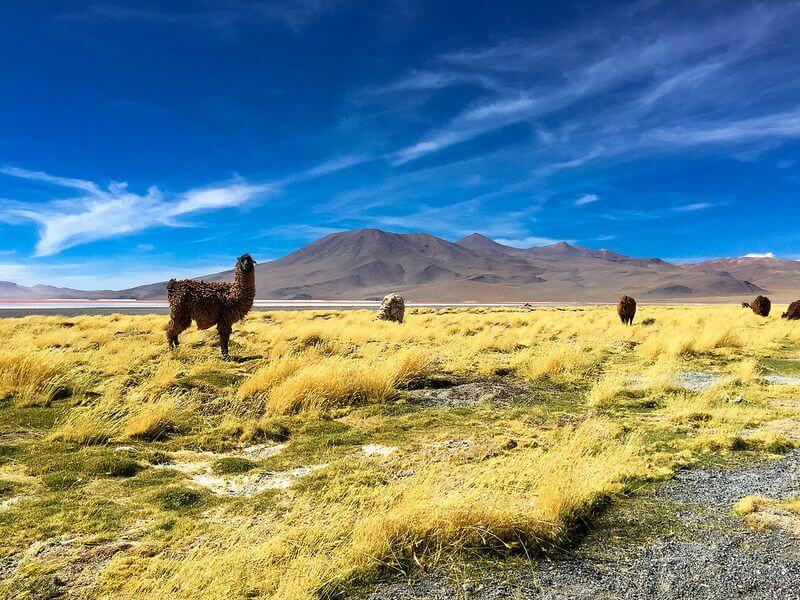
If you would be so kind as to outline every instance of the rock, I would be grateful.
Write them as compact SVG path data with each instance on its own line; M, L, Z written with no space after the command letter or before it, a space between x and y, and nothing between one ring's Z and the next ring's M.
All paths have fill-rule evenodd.
M405 309L405 305L403 297L397 294L389 294L383 298L376 318L380 320L385 320L399 323L403 323Z
M511 450L515 449L518 445L516 441L512 439L508 439L501 444L501 448L508 451Z

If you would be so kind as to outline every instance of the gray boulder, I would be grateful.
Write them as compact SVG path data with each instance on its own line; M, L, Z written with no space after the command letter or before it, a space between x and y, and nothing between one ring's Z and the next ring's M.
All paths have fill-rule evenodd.
M393 293L386 296L383 299L376 318L380 320L385 320L399 323L403 322L405 310L405 303L402 296Z

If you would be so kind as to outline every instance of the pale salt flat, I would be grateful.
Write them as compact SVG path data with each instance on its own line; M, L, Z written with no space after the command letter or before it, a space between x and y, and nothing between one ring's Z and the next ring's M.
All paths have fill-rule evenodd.
M766 375L762 377L763 380L771 384L778 385L800 385L800 377L794 376L772 374L770 375Z
M250 496L271 489L288 489L296 479L306 476L319 469L324 468L327 464L321 464L296 468L289 471L279 472L263 472L234 477L226 479L213 475L209 472L198 474L191 478L192 482L218 495L239 496Z
M362 446L362 451L365 455L370 456L376 456L387 457L393 453L398 449L395 447L390 447L379 445L370 444Z

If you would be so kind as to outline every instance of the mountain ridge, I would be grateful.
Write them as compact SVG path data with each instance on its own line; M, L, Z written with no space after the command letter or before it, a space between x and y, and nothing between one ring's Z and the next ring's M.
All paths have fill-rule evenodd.
M661 259L631 257L606 249L595 250L562 242L539 247L517 248L499 243L479 233L474 233L453 242L425 233L395 233L374 229L361 229L330 234L275 260L259 264L256 268L258 299L300 299L345 300L376 299L390 292L403 293L409 300L455 302L610 301L623 292L648 298L669 300L740 296L746 299L754 294L800 290L800 264L782 259L719 259L691 265L669 263ZM128 298L144 300L165 299L164 281L117 291L85 291L66 288L26 286L0 282L0 298ZM208 281L223 281L232 279L232 269L196 278Z

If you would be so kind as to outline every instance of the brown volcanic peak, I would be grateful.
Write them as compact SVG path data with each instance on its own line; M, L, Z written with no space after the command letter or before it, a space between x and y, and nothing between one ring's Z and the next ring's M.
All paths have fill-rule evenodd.
M493 257L424 233L404 234L389 233L374 228L329 235L280 259L257 267L257 279L269 286L259 285L259 297L291 297L302 294L318 298L356 298L381 296L390 291L402 291L435 283L489 273L510 276L512 267L522 271L531 270L524 262Z
M293 265L305 263L324 264L330 259L337 264L345 260L355 264L380 260L399 260L403 262L425 262L427 267L428 261L469 262L482 259L483 257L459 246L431 235L422 233L408 234L391 233L376 229L363 229L354 231L331 234L290 254L276 262L285 265Z
M455 242L458 246L478 252L494 252L507 253L520 250L519 249L501 244L479 233L474 233L460 239Z

